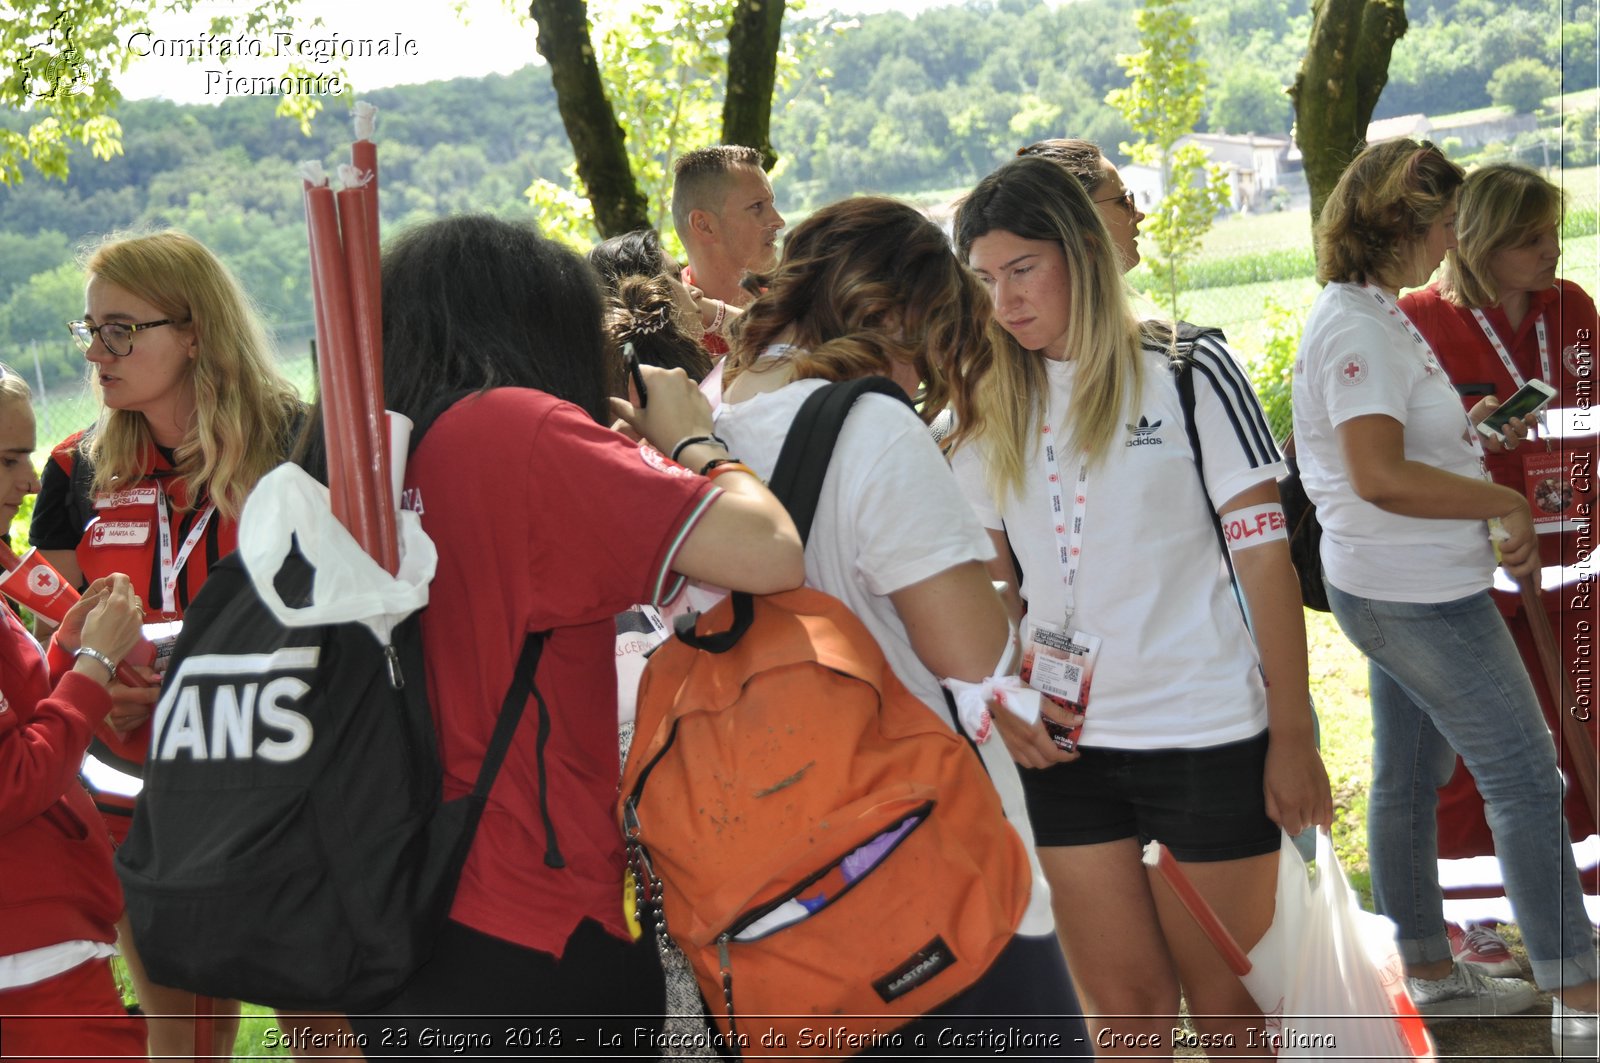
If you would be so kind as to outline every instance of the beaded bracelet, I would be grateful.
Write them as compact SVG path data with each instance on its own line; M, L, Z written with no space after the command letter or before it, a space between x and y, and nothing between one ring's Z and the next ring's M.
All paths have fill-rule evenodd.
M713 463L705 474L707 478L713 480L719 475L732 471L741 471L759 479L753 469L738 460L730 460L722 463Z
M678 442L671 451L669 456L672 461L680 463L680 455L690 446L698 444L713 444L721 447L726 452L728 448L726 442L713 434L686 437Z

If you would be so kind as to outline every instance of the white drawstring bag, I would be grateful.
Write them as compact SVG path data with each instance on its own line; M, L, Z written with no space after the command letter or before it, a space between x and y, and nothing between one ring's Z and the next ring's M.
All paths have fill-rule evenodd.
M1396 945L1394 924L1385 917L1363 910L1338 863L1329 834L1318 830L1315 869L1312 874L1286 834L1281 845L1275 917L1270 928L1248 955L1252 968L1241 980L1263 1011L1268 1039L1278 1048L1278 1059L1368 1059L1434 1061L1434 1045L1406 990L1403 964Z

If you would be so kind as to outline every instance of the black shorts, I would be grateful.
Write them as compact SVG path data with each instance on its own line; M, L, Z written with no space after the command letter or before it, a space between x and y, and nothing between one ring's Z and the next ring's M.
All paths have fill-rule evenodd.
M1263 778L1268 739L1266 731L1248 740L1197 749L1141 750L1083 748L1079 760L1038 770L1020 769L1036 843L1041 847L1097 844L1133 837L1142 844L1159 840L1182 862L1210 862L1240 859L1278 851L1282 831L1265 813Z

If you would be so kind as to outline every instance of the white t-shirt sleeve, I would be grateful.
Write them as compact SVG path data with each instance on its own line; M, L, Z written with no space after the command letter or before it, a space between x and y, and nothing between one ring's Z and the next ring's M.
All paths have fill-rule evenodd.
M1413 383L1409 360L1393 356L1393 337L1387 334L1380 323L1364 315L1351 314L1326 331L1317 347L1315 361L1310 367L1324 402L1330 422L1335 427L1353 418L1369 415L1386 415L1406 424L1409 393Z
M977 445L967 444L956 451L950 459L950 465L961 493L983 528L1003 531L1004 524L988 486L981 448Z
M1212 336L1205 336L1195 343L1192 354L1196 428L1200 438L1205 482L1213 507L1218 508L1247 488L1283 476L1287 471L1247 374L1232 351Z
M862 581L872 594L886 596L965 562L991 560L994 549L927 429L903 404L868 394L859 405L872 404L871 416L864 410L847 422L840 449L850 442L849 452L871 459L852 463L848 486L858 539L856 565Z

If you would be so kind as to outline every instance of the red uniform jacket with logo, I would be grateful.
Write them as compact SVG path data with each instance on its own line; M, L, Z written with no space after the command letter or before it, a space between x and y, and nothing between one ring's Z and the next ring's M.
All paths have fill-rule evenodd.
M108 832L77 776L90 733L90 719L102 719L111 709L109 696L97 682L75 673L64 675L52 693L44 657L8 608L0 613L0 760L0 955L10 955L68 941L83 940L110 942L116 940L115 923L123 908Z

